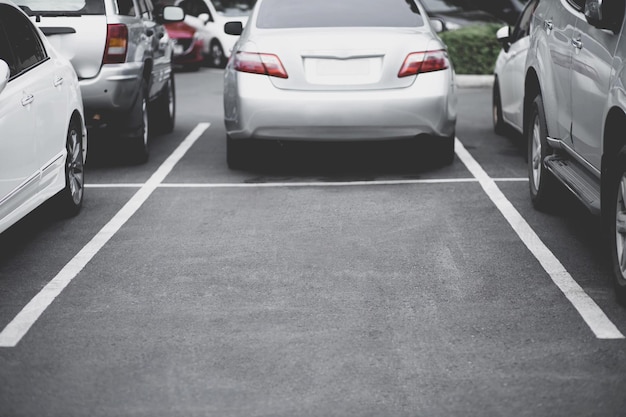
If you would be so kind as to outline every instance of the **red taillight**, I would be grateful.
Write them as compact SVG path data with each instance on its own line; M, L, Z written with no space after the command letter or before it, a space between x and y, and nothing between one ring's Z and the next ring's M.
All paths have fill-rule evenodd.
M126 25L122 24L107 24L107 35L105 51L103 59L103 64L111 64L124 63L126 59L128 40L128 29Z
M438 50L434 51L418 52L409 54L405 60L398 74L398 77L403 77L447 69L449 66L449 62L447 54L445 50Z
M281 61L276 55L260 53L238 52L234 58L234 67L237 71L250 73L267 75L282 78L288 78L288 75L283 66Z

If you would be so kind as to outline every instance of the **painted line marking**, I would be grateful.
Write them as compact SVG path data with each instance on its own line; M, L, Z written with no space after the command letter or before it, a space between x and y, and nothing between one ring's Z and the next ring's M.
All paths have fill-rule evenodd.
M209 127L210 123L201 123L188 135L178 147L162 164L149 179L120 210L73 259L68 262L63 268L17 315L0 333L0 347L15 347L49 306L105 245L138 210L165 179L179 161Z
M434 179L412 180L389 180L367 181L327 182L278 182L256 183L161 183L156 188L268 188L309 187L333 187L356 186L408 185L419 184L438 184L461 183L476 183L480 181L476 178L454 178L450 179ZM86 184L85 188L140 188L145 185L141 183L111 183L107 184ZM494 178L493 180L497 182L528 182L528 178Z
M525 220L504 195L494 181L464 147L457 137L455 145L456 154L480 184L486 193L512 227L522 241L540 263L555 284L559 288L581 316L598 339L625 339L623 335L594 301L573 278L552 252L548 248Z

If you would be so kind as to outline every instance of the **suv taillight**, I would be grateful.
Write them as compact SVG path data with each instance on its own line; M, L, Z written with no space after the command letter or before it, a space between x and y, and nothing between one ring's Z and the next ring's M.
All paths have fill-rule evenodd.
M234 58L234 68L238 71L256 74L260 74L282 78L288 78L288 75L277 55L260 53L238 52Z
M107 24L107 34L106 45L103 60L103 64L112 64L123 63L126 59L128 40L128 29L126 25L122 24Z
M447 54L445 50L434 50L436 51L417 52L409 54L405 60L398 74L398 77L404 77L424 73L447 69L449 66L449 62Z

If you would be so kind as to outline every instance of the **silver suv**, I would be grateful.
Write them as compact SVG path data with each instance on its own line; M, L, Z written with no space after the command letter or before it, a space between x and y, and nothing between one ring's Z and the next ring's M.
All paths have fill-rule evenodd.
M526 65L524 108L525 133L528 143L530 194L533 204L540 209L548 208L554 201L556 188L561 183L593 212L603 217L609 244L614 271L614 282L619 301L626 303L626 48L626 39L623 35L625 0L541 0L536 10L531 24L530 45Z
M175 91L174 76L171 68L172 46L162 23L183 20L184 12L179 7L167 7L156 10L150 0L15 0L17 4L32 18L57 50L70 59L78 75L86 114L86 124L90 129L107 126L112 128L128 141L130 150L140 161L148 158L148 142L151 126L167 132L173 130L175 118Z

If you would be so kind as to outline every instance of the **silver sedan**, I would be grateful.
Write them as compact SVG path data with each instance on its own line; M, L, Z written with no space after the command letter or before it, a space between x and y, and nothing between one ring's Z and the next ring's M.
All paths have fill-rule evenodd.
M245 145L250 140L356 141L388 139L434 139L443 162L451 163L454 157L454 141L456 118L456 97L455 76L444 45L435 32L421 4L411 0L259 0L245 29L235 22L226 24L227 32L242 35L234 49L225 71L224 104L228 162L231 167L240 166L252 158Z

